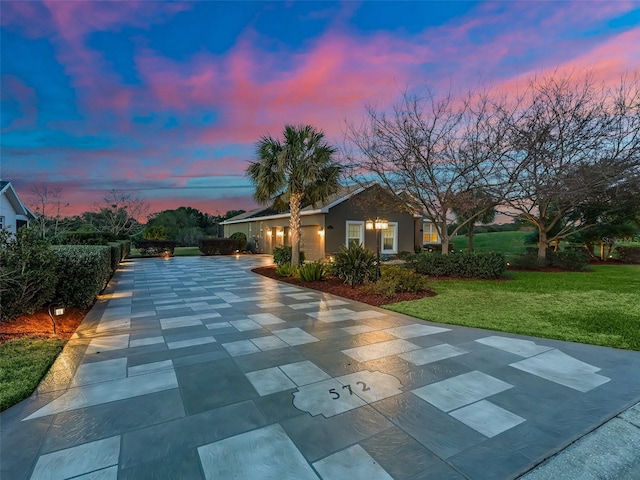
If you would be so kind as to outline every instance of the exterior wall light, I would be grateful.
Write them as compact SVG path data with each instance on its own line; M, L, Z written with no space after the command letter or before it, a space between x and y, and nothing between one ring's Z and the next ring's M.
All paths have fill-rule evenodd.
M324 236L325 232L323 228L321 228L318 230L318 234L321 236Z

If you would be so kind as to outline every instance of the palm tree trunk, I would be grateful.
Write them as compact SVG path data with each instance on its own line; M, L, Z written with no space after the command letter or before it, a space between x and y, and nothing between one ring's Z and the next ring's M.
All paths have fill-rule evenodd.
M304 194L296 193L292 193L290 199L290 228L291 232L292 260L292 266L297 266L300 262L300 216L301 202Z

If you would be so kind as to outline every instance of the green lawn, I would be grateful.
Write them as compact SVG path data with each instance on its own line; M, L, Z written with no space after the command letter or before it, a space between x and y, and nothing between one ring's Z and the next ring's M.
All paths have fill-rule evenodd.
M492 251L495 252L501 252L507 257L519 254L524 254L526 249L524 242L525 237L531 233L526 231L508 231L506 232L501 232L483 233L474 235L474 250L480 252ZM467 249L468 243L467 235L460 236L452 237L452 242L456 250Z
M0 345L0 411L4 410L26 398L32 393L46 373L58 354L62 351L65 341L58 339L34 339L24 338L6 342Z
M458 280L433 280L430 285L437 292L436 296L419 300L388 305L388 309L430 321L475 327L520 334L629 349L640 350L640 266L595 266L593 272L577 273L511 272L513 279L506 281Z

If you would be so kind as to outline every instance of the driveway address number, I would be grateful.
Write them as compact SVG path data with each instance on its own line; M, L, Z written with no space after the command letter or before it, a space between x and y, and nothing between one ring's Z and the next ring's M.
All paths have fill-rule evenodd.
M340 398L340 393L334 388L333 388L329 390L329 392L332 396L332 400L336 400ZM371 390L370 387L367 386L365 382L358 381L355 385L360 385L362 389L361 391L363 392ZM354 394L350 384L349 384L342 386L342 390L347 389L348 389L349 395L353 395Z

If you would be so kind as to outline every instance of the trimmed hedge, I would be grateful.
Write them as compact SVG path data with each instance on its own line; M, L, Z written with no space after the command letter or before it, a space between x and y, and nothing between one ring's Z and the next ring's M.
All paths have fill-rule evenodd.
M574 271L583 271L588 265L589 261L589 257L586 251L582 250L566 250L557 252L552 249L547 249L545 259L541 261L538 257L537 249L533 248L528 248L526 253L515 257L512 262L512 266L520 268L534 270L552 266L563 270Z
M640 264L640 247L628 246L620 246L616 248L619 259L623 261L623 262L635 264Z
M134 242L135 246L143 257L168 256L173 256L176 243L177 242L164 240L136 240Z
M246 249L247 243L247 235L242 232L236 232L232 234L231 234L229 238L238 241L238 250L243 251Z
M121 261L122 261L127 258L130 254L131 250L131 241L129 240L118 240L117 243L120 243L122 248L121 253Z
M122 259L122 245L117 242L111 242L107 245L110 247L111 259L110 266L111 264L111 273L113 274L116 270L118 266Z
M552 252L549 258L551 265L565 270L576 271L582 271L586 269L589 263L589 258L587 253L583 251L565 251Z
M198 244L201 254L207 256L219 254L222 255L229 255L241 250L246 242L241 240L229 238L207 238L199 240Z
M55 300L63 305L81 308L87 308L92 305L96 297L106 286L110 277L111 267L111 246L66 245L52 247L58 261L56 270L57 278Z
M408 262L409 266L419 273L430 276L443 276L450 277L494 279L503 276L506 268L505 256L501 253L490 252L484 253L462 251L464 252L455 252L448 255L444 255L433 253L422 253L414 256Z

